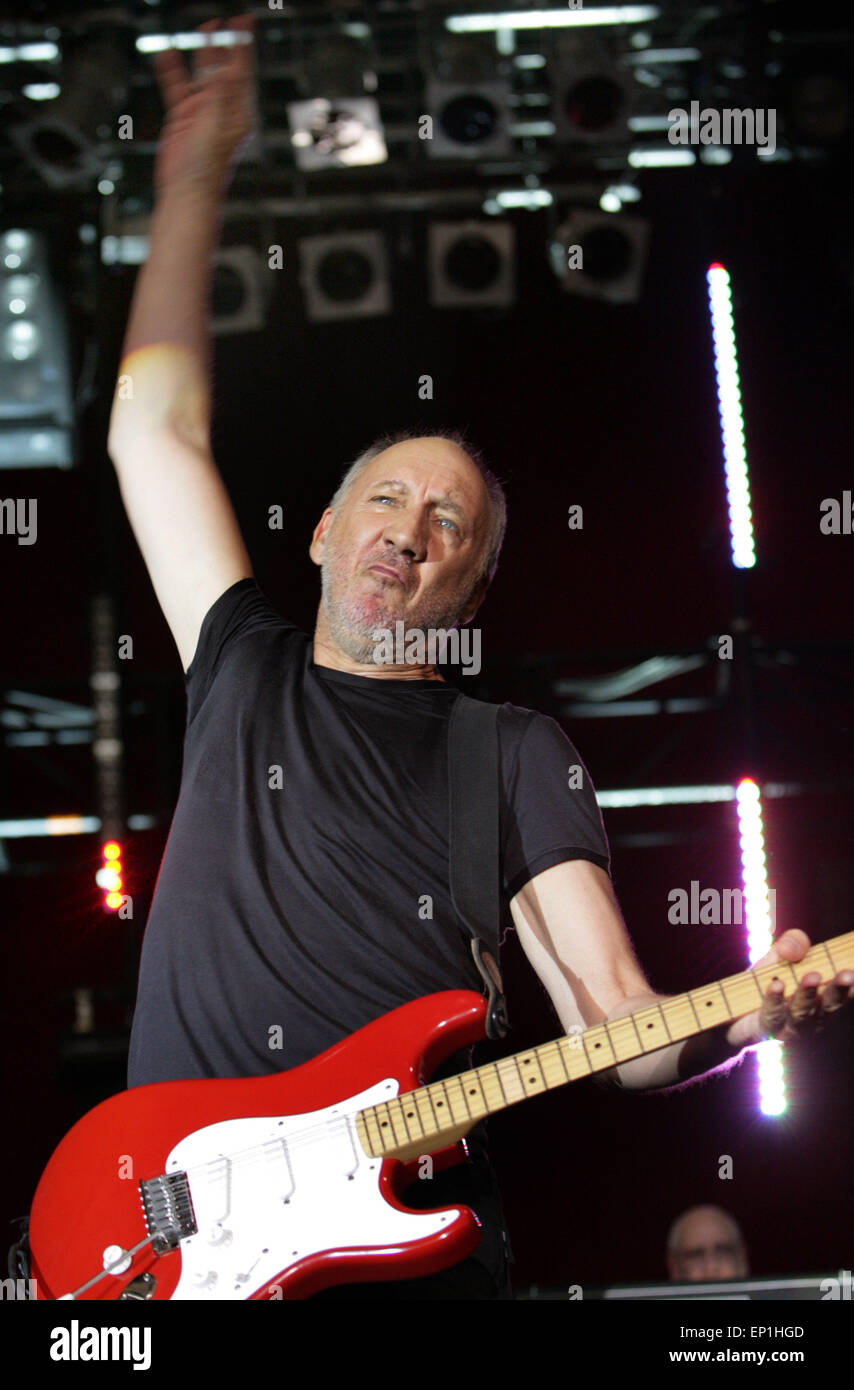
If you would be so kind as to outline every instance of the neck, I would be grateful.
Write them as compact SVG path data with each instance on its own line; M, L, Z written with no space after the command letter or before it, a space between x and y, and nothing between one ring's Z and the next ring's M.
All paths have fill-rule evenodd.
M315 665L365 677L382 680L433 681L444 683L444 679L431 664L418 665L408 662L390 663L360 662L349 656L338 644L330 631L322 601L318 613L313 642L313 657Z
M825 983L841 970L854 967L854 931L812 947L799 963L780 962L753 969L641 1008L619 1019L593 1025L576 1036L567 1036L420 1088L359 1112L356 1125L363 1148L373 1157L393 1157L403 1161L454 1143L485 1117L544 1090L556 1088L745 1015L761 1005L772 978L779 977L793 990L805 974L818 971Z

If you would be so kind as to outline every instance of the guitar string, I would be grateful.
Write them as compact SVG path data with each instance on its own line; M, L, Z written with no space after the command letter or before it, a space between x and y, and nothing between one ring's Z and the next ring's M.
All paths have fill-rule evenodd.
M360 1107L359 1111L322 1121L306 1128L294 1131L280 1139L272 1134L267 1139L231 1154L220 1155L201 1164L193 1165L180 1171L185 1172L189 1180L191 1174L196 1175L197 1179L211 1169L226 1163L233 1167L264 1163L269 1166L270 1156L264 1153L265 1148L272 1144L283 1143L286 1150L297 1150L317 1143L328 1136L328 1126L339 1118L341 1123L347 1125L348 1133L353 1134L349 1121L355 1121L356 1115L363 1112L376 1111L377 1107L384 1104L392 1104L396 1101L403 1102L404 1096L412 1096L416 1093L403 1091L385 1101L376 1102L372 1105ZM749 969L727 980L714 982L665 1001L665 1005L669 1005L672 1013L674 1005L682 1005L685 1001L693 1006L692 995L705 994L710 989L720 989L723 994L723 986L727 985L730 992L752 982L755 988L758 984L755 969ZM517 1086L521 1077L519 1062L526 1054L520 1053L462 1073L458 1076L447 1079L446 1084L458 1081L462 1084L462 1077L476 1077L482 1093L484 1094L479 1075L492 1069L498 1072L499 1084L503 1093L502 1073L508 1077L514 1072ZM559 1038L531 1049L531 1055L546 1062L559 1058L566 1080L580 1079L584 1072L578 1077L569 1077L561 1054L561 1044L567 1042L568 1038ZM634 1014L621 1019L611 1020L609 1027L620 1024L627 1028L629 1024L636 1027ZM638 1017L648 1014L664 1013L662 1006L648 1006L637 1011ZM828 943L819 943L812 950L817 951L824 950L833 967L834 964L827 949ZM491 1105L483 1115L467 1116L474 1124L493 1111ZM439 1082L433 1082L415 1089L425 1091L443 1084ZM454 1119L453 1110L449 1101L450 1128L461 1122ZM411 1138L404 1120L403 1126L407 1131L406 1144L418 1141L419 1137ZM431 1139L441 1139L441 1131L434 1135L424 1133L425 1142ZM415 1108L415 1116L423 1130L423 1122L416 1103ZM806 957L800 962L795 962L800 968L802 973L809 973L803 969L807 961ZM503 1097L495 1109L501 1109L508 1103ZM526 1095L540 1093L524 1091L516 1100L522 1100ZM724 997L731 1019L737 1016L731 1011L724 993ZM385 1154L373 1155L364 1154L368 1157L375 1157L381 1160L385 1158ZM600 1024L586 1031L590 1033L604 1025ZM764 975L771 967L761 967ZM544 1076L545 1088L549 1090L549 1085ZM564 1079L559 1079L557 1085L565 1084ZM585 1035L581 1033L578 1038L581 1043ZM463 1102L468 1110L468 1103L463 1095ZM362 1147L356 1134L355 1143ZM814 965L810 963L807 969L815 969ZM843 938L833 938L838 944ZM784 967L793 963L781 962Z

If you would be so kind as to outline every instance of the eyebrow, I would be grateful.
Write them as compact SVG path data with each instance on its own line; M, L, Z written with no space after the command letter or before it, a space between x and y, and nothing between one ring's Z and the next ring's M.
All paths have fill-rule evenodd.
M447 496L432 499L432 505L454 513L463 519L468 519L464 508ZM370 489L383 487L388 488L393 488L399 491L408 493L412 490L403 480L390 479L375 480L368 485Z

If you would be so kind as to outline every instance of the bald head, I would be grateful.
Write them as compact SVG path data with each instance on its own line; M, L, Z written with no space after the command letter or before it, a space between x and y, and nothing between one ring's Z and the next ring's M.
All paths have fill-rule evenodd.
M746 1248L741 1230L735 1219L721 1207L710 1205L701 1205L686 1210L672 1223L668 1236L666 1253L669 1277L675 1281L692 1281L734 1279L747 1277L749 1270Z

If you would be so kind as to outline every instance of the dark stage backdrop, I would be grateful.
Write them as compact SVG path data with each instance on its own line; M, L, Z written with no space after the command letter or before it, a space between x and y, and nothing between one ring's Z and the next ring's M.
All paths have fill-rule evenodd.
M454 424L468 429L508 488L510 524L502 565L480 616L489 698L555 711L549 684L508 659L555 652L560 673L588 673L571 654L596 649L656 650L700 643L732 628L731 569L705 283L708 261L724 259L733 277L759 563L747 586L755 633L780 643L850 638L853 536L821 536L819 503L852 487L852 292L839 260L854 223L832 176L772 166L749 173L664 171L644 178L642 212L654 225L643 298L637 306L615 307L561 294L545 261L545 226L539 214L512 215L518 238L518 301L507 315L431 310L424 285L426 222L412 222L412 257L395 271L393 315L349 324L308 325L299 300L294 231L283 231L287 268L276 275L266 331L217 341L214 444L262 587L288 617L312 626L319 576L306 554L310 533L345 466L381 429ZM134 637L134 660L126 675L129 810L159 815L158 828L129 836L127 858L138 919L131 925L101 916L94 881L96 837L9 846L12 872L0 876L6 1136L3 1219L26 1212L42 1166L72 1119L122 1082L121 1064L58 1061L57 1041L71 1026L70 992L79 985L121 990L132 974L180 770L183 698L178 659L129 529L120 514L110 547L95 523L99 474L116 500L102 435L133 274L118 268L103 284L104 397L85 430L79 471L6 475L5 493L38 497L39 543L26 549L2 537L5 683L20 690L49 679L58 693L81 699L88 668L86 602L107 553L116 559L121 631ZM492 1145L512 1228L518 1285L660 1278L667 1223L688 1204L719 1201L743 1222L755 1272L850 1268L854 1254L854 1021L845 1016L788 1062L789 1111L775 1120L758 1114L754 1062L671 1095L604 1095L588 1081L506 1113L492 1123ZM852 928L852 688L833 676L833 659L816 652L810 674L761 672L758 776L781 782L836 783L836 789L765 803L768 852L780 923L823 938ZM740 929L670 925L666 897L673 886L738 884L739 865L733 806L606 812L616 890L642 964L655 988L672 993L744 967ZM580 720L567 726L599 788L735 779L745 769L733 716L705 715L679 720ZM6 790L16 815L95 810L87 748L65 754L58 778L43 755L6 754ZM558 1033L557 1017L513 938L504 950L515 1050ZM120 1029L127 1001L100 1004L99 1019ZM584 506L584 531L567 530L567 508ZM418 401L418 378L433 375L435 400ZM268 507L284 506L284 530L267 529ZM733 1180L717 1180L721 1155L733 1157Z

